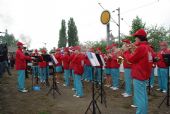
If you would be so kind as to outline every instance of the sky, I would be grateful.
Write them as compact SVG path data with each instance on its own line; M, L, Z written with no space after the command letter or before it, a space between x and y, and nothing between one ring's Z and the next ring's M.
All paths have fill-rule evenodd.
M122 34L129 35L129 31L131 28L132 20L137 16L141 17L143 22L145 22L147 26L156 25L161 26L170 27L170 0L0 0L0 31L2 32L8 29L8 32L13 34L20 42L23 36L27 38L27 41L31 41L30 49L41 48L46 45L47 48L50 49L57 46L59 35L59 31L61 27L61 20L64 19L68 22L69 18L73 17L75 21L78 30L78 34L80 42L93 41L99 41L106 38L106 26L101 23L100 18L101 14L104 9L109 10L113 19L117 22L118 18L117 11L113 13L114 10L120 7L120 15L123 19L120 25ZM115 23L114 24L111 19L111 29L114 36L118 36L118 28ZM103 9L99 4L100 2L103 7Z

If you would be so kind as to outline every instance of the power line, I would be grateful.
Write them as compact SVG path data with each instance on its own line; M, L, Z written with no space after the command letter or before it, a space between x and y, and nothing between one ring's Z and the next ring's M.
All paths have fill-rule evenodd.
M126 22L124 18L121 18L121 19L128 27L132 27L127 23L127 20Z
M133 8L121 13L122 15L125 14L129 13L130 12L137 11L135 10L139 9L153 5L158 2L160 1L158 0L151 2L140 6L135 8Z

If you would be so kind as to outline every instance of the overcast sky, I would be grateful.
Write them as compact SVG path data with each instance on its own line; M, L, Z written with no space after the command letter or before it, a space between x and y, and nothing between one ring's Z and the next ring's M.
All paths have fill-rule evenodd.
M73 17L77 26L79 39L81 42L101 40L101 39L106 38L106 26L102 25L100 21L100 15L103 10L98 3L100 3L103 7L111 12L119 7L121 11L121 18L124 18L124 21L121 21L121 33L128 35L129 34L130 26L132 21L137 15L142 18L143 22L146 22L147 26L154 25L170 27L170 0L0 0L0 31L5 31L3 30L8 29L9 33L13 33L17 39L21 40L20 37L22 35L26 36L29 39L31 39L31 48L39 48L44 46L43 42L47 43L47 48L49 49L53 47L57 47L57 45L59 34L59 30L61 26L61 20L64 19L68 22L69 18ZM116 25L111 21L111 29L114 36L117 36L117 32L118 30ZM117 12L111 14L115 21L117 21Z

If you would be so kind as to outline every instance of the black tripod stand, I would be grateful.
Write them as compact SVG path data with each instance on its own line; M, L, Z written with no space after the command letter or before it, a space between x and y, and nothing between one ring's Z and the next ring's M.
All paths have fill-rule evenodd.
M31 72L32 80L31 78L32 82L32 91L33 89L34 84L34 80L35 78L35 83L38 84L38 70L37 73L35 69L33 72L33 66L32 67ZM33 73L34 71L36 77L34 77Z
M107 107L106 102L106 93L103 86L103 69L101 67L101 80L100 84L101 83L100 88L99 92L100 91L98 96L96 98L97 101L100 96L101 104L104 102L106 108Z
M170 54L164 54L163 56L164 60L166 63L168 67L167 69L168 71L167 82L168 80L167 87L167 93L165 97L158 107L159 108L160 108L164 101L167 100L166 105L169 106L169 73L170 59Z
M96 114L96 107L99 113L100 114L101 114L101 112L98 106L96 101L95 96L94 83L95 83L94 76L94 68L92 68L93 75L92 78L92 99L85 113L86 114L87 114L87 113L89 110L93 113L91 114ZM91 104L92 106L92 111L91 108Z
M57 92L60 96L61 94L61 93L57 85L56 80L54 68L54 65L53 68L53 75L52 84L47 94L48 97L48 95L52 90L53 96L54 99L55 97L55 92Z

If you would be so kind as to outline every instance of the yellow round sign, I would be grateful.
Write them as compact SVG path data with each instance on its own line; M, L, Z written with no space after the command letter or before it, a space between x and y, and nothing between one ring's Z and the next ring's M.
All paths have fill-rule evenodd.
M110 22L110 18L111 16L109 11L107 10L106 10L102 12L101 16L101 20L102 24L108 24Z

